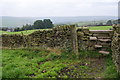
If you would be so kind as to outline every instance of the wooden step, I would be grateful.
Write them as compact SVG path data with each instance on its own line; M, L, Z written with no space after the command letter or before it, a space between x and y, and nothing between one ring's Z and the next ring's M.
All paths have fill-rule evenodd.
M102 45L95 45L95 48L102 48Z
M111 52L105 51L99 51L99 53L105 54L109 54Z
M90 37L90 40L97 40L97 37Z
M111 39L98 39L99 41L104 42L111 42Z

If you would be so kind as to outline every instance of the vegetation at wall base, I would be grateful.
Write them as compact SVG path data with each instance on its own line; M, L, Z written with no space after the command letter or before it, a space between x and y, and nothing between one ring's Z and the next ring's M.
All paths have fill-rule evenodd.
M79 59L76 59L73 53L68 53L63 51L65 50L59 50L62 52L60 52L57 50L40 48L26 48L22 49L3 49L2 57L3 56L2 61L3 59L2 68L2 78L117 78L117 74L116 73L114 64L111 61L110 56L104 56L100 54L95 51L80 51ZM105 67L107 63L107 67L105 69ZM106 60L107 58L107 62ZM112 77L109 77L110 76Z
M105 77L108 78L114 78L117 80L119 78L120 78L120 76L117 71L116 68L115 64L113 62L112 55L111 54L107 56L106 61L106 69L104 73ZM117 79L116 79L116 78L117 78Z

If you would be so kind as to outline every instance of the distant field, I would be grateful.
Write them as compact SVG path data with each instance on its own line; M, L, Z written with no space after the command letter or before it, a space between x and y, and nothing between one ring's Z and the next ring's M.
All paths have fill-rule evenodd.
M111 26L95 26L93 27L89 27L90 30L108 30L113 27Z
M29 30L25 31L13 32L1 31L0 30L0 34L21 34L21 32L26 35L34 32L34 31L43 30L50 30L48 29L37 29L35 30ZM90 30L108 30L113 27L111 26L95 26L93 27L89 27Z
M10 32L4 31L0 31L0 34L21 34L22 33L26 35L34 32L34 31L43 30L49 30L47 29L37 29L35 30L29 30L16 32Z

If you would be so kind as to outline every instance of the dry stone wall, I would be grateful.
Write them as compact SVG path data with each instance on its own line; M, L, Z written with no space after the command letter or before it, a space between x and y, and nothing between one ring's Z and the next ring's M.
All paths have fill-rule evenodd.
M77 38L76 27L73 25L68 25L64 26L59 26L55 28L49 30L37 31L33 32L32 34L26 35L9 35L3 34L2 37L2 46L5 47L9 47L13 48L20 47L50 47L54 48L54 47L67 49L69 51L73 51L74 53L78 53L77 48L78 48L77 45Z
M1 34L2 40L2 46L5 47L11 47L9 48L18 47L22 47L24 43L23 39L24 41L23 36L14 34L15 35L11 35L3 34L2 36Z
M88 33L90 33L89 30L90 29L85 28L87 29L83 28L85 29L81 28L79 29L77 29L77 33L78 41L78 49L81 50L88 50L89 46L89 40L90 34Z
M87 28L79 28L81 29L77 29L77 32L78 36L77 34L78 38L78 49L81 50L104 50L102 49L106 50L110 50L111 48L111 40L113 35L113 31L111 30L105 30L107 31L103 30L105 31L101 30L90 30Z
M72 31L73 29L72 28L74 27L75 29L75 26L61 26L61 27L54 28L51 30L44 31L46 30L42 31L37 31L33 33L28 35L27 38L28 36L28 43L29 45L27 46L36 46L40 47L38 46L43 47L57 47L60 48L58 47L62 48L66 48L69 49L67 48L71 49L72 47L73 42L72 42L74 37L71 35L73 35Z
M78 28L76 29L75 25L68 25L64 26L59 26L52 29L46 30L40 31L42 30L36 31L28 35L22 35L24 34L18 35L11 35L3 34L2 37L2 46L5 47L17 48L20 47L46 47L55 48L53 47L61 48L65 49L69 51L73 51L74 53L78 54L78 50L94 50L111 49L111 39L113 35L113 31L112 30L104 31L91 31L87 28Z
M120 74L120 24L116 25L113 26L114 34L112 41L112 53L113 59L117 68L117 69Z

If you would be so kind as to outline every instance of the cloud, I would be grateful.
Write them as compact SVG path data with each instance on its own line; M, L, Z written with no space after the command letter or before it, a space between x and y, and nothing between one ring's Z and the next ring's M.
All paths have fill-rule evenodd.
M0 5L0 10L2 10L2 14L1 12L0 15L5 16L37 16L35 17L42 16L117 16L117 6L118 0L1 0Z

